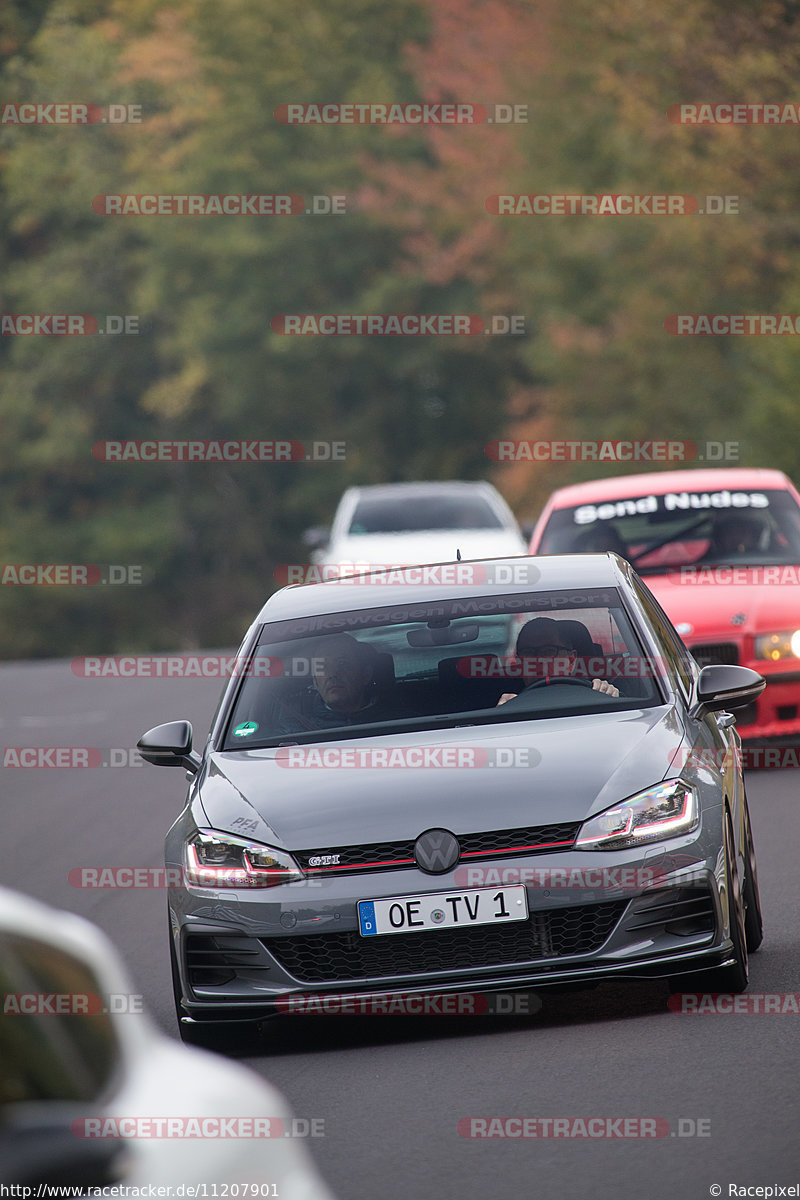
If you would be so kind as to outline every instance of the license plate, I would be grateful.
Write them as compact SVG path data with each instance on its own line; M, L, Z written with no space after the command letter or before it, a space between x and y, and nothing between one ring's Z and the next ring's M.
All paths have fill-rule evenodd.
M499 887L360 901L357 905L361 936L405 933L430 930L526 920L528 916L526 888L522 885Z

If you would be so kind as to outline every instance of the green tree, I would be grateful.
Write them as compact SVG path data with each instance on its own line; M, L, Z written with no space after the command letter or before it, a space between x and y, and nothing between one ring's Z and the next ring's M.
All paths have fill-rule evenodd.
M376 170L389 160L407 169L430 152L423 137L397 138L381 126L286 126L275 120L274 109L286 101L410 100L419 94L403 48L428 37L427 11L409 0L386 10L360 0L335 0L296 11L276 1L144 3L53 7L33 41L31 57L7 68L21 98L86 97L97 103L140 103L145 117L141 125L6 130L4 185L13 228L25 236L28 255L8 284L3 310L138 314L139 336L15 340L8 353L1 412L9 437L3 451L4 561L143 562L153 582L147 588L85 594L9 592L0 597L6 616L5 654L232 642L272 586L275 565L298 559L300 530L328 513L342 488L353 481L484 473L482 446L493 425L508 366L492 339L290 338L271 331L271 318L285 312L480 312L478 291L467 272L437 283L412 267L396 224L361 201ZM95 441L133 438L287 438L347 443L346 462L250 465L97 463L89 452ZM340 193L349 199L345 215L270 218L97 216L90 199L102 193Z

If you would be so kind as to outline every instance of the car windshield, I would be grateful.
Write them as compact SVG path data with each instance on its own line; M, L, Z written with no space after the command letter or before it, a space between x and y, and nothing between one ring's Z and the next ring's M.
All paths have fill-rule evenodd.
M647 707L662 702L656 681L657 665L644 654L615 588L588 591L550 591L508 596L486 596L434 603L402 605L277 622L264 627L253 657L247 665L226 728L223 749L231 750L370 733L509 721ZM595 678L613 685L608 694L594 687Z
M735 491L724 489L654 493L554 510L544 532L539 552L543 554L614 551L628 560L640 574L655 574L703 564L739 564L743 566L800 562L800 510L791 494L785 490Z
M363 498L358 502L348 530L349 535L357 535L415 532L431 530L470 529L503 529L503 522L484 497L465 494L438 495L428 494L395 499Z
M120 1066L121 1053L112 1020L102 1002L103 987L85 961L51 943L10 931L0 933L0 986L5 997L4 1018L0 1020L0 1115L5 1106L34 1101L95 1101L107 1090ZM23 1002L32 994L70 1001L67 1008L32 1009Z

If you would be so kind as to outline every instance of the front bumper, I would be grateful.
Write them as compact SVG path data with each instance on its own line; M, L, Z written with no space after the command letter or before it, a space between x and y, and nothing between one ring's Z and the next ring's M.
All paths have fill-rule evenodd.
M359 899L464 891L454 875L430 876L413 869L351 875L284 886L257 894L241 891L223 893L181 888L171 893L171 922L187 1017L197 1021L253 1020L291 1011L291 997L408 996L495 992L597 982L621 977L651 979L722 966L733 960L720 897L721 856L706 831L650 849L611 854L568 852L492 862L504 882L526 881L532 870L547 871L557 886L527 886L529 919L503 925L360 937L355 907ZM609 881L608 886L583 887L588 872Z

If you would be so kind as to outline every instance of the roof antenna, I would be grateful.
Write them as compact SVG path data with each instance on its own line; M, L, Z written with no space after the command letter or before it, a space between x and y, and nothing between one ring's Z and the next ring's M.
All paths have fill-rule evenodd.
M457 561L461 561L461 553L459 548L457 548Z

